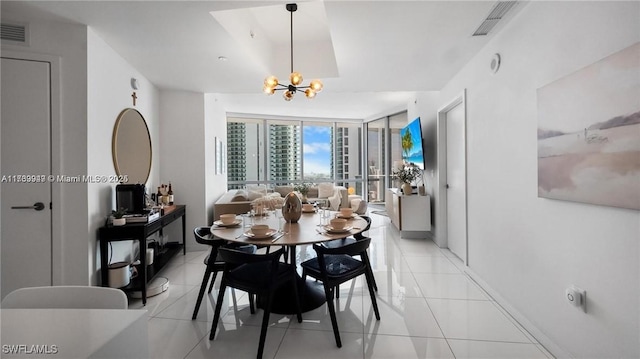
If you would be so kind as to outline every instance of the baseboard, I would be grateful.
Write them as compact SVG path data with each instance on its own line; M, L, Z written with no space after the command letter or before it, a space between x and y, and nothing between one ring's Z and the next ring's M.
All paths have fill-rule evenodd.
M572 356L558 345L541 331L523 315L511 305L499 294L494 290L478 275L468 267L465 267L465 272L488 294L492 297L495 302L499 305L523 328L531 335L552 355L557 358L572 358Z

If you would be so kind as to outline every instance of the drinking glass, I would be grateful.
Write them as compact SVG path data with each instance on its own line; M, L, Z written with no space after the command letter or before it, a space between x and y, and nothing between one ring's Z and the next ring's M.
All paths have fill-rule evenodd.
M242 215L243 225L243 227L252 227L254 223L253 222L253 217L251 211Z
M278 231L281 232L282 232L282 220L284 217L283 218L282 207L283 207L282 204L275 204L274 207L275 208L274 212L276 217L278 221Z
M318 202L318 212L320 220L319 226L323 226L327 224L327 221L326 221L328 209L326 204L323 200L323 202Z
M277 199L272 199L268 202L270 202L270 208L273 212L274 217L278 218L277 217L277 213L278 201Z

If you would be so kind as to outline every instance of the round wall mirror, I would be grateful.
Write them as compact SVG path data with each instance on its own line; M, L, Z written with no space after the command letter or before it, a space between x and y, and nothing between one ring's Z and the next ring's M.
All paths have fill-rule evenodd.
M152 154L151 140L148 128L146 122L141 114L137 110L130 108L126 108L119 114L114 127L112 142L112 153L115 170L118 176L126 176L129 184L145 184L150 174Z

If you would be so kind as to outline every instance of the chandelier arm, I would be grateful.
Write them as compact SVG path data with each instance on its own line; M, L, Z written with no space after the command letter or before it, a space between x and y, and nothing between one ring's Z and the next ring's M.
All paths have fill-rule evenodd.
M290 9L290 44L291 44L290 48L291 72L292 74L293 72L293 14L295 10L296 9L292 9L291 11Z

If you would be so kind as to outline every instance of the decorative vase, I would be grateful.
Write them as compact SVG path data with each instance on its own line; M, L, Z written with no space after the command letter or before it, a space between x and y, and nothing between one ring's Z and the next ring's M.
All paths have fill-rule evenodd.
M291 223L297 223L301 216L302 212L302 203L300 199L294 192L289 192L285 198L284 203L282 208L282 212L284 220Z
M113 218L112 221L112 225L115 226L122 226L126 224L126 218Z
M404 195L411 195L413 190L411 184L409 183L403 183L401 187Z
M424 184L418 187L418 194L421 196L425 196L426 194L426 190Z

